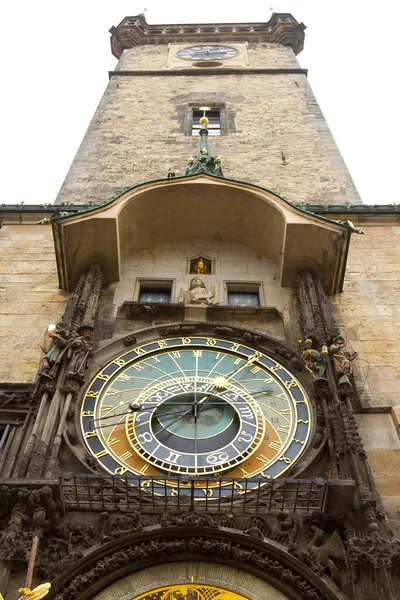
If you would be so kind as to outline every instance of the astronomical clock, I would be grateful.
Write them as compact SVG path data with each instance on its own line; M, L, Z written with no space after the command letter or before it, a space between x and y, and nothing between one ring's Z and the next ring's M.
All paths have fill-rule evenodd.
M133 486L145 474L147 485L152 481L152 493L176 494L177 480L193 478L197 481L195 492L199 500L213 494L213 488L218 486L220 495L230 481L239 479L234 488L240 493L250 492L263 482L281 477L304 453L313 423L310 401L302 385L288 369L273 358L247 345L217 338L198 335L155 340L125 352L110 362L92 379L85 393L81 410L81 428L88 449L105 471L131 479Z

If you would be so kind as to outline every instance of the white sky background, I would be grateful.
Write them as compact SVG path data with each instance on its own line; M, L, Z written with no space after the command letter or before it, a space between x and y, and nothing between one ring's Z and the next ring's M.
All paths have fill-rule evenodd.
M400 138L399 65L399 36L400 4L396 0L376 2L369 0L271 0L271 4L257 0L206 2L147 0L71 0L64 2L57 0L4 0L0 9L2 28L0 39L1 75L1 164L0 203L12 204L23 201L27 204L53 203L108 81L108 71L114 69L117 61L111 54L108 30L127 16L137 15L147 8L146 19L149 24L269 21L272 5L274 12L289 12L306 26L305 50L298 56L301 67L308 69L310 83L364 202L371 204L400 203L397 177L400 167L398 146Z

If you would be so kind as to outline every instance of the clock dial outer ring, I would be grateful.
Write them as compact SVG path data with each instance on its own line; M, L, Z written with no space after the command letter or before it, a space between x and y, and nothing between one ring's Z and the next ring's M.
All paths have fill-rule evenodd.
M230 46L204 45L200 46L194 46L183 48L176 53L177 57L184 60L199 61L225 60L236 57L239 53L238 50ZM199 51L204 52L204 48L214 48L220 52L211 55L207 57L196 55L196 51L199 52ZM191 51L193 55L185 56L184 54L190 53Z
M86 391L81 409L81 427L84 439L89 451L106 471L113 474L124 475L128 478L134 479L141 474L130 470L113 451L99 431L93 430L93 419L98 418L102 397L112 382L130 366L135 365L145 357L151 357L165 350L176 351L187 349L215 350L247 360L256 354L256 364L278 377L292 403L293 419L295 426L290 439L272 461L263 465L257 473L252 473L246 485L247 490L258 487L258 481L252 482L252 476L268 481L282 476L286 470L298 460L306 448L312 427L312 408L303 387L291 372L273 358L244 344L202 335L194 335L190 337L177 337L152 341L123 353L107 364L91 381Z

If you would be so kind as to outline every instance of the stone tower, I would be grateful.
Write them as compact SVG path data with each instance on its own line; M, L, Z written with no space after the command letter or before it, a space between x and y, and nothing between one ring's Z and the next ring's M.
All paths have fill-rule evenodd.
M363 206L296 57L302 48L305 27L288 14L274 14L268 23L151 26L142 15L127 18L111 30L111 48L119 61L53 207L0 206L2 262L0 425L0 591L7 600L32 597L59 600L266 600L399 600L400 542L392 537L400 532L396 506L400 501L398 407L400 357L397 339L399 241L398 208L387 206L379 209Z

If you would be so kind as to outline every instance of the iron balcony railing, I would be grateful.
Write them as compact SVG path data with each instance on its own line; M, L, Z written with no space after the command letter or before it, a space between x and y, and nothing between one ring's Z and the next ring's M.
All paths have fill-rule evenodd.
M159 512L167 510L184 510L198 512L206 511L215 513L228 510L234 513L262 514L278 510L285 511L301 511L306 512L323 509L326 497L327 483L322 478L308 479L279 479L268 481L264 478L241 479L235 478L203 478L163 477L116 476L100 474L86 474L64 473L60 478L60 492L64 511L73 509L94 510L136 510L152 512Z

